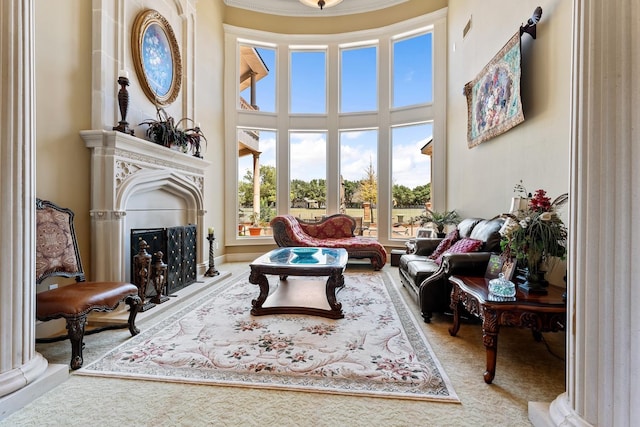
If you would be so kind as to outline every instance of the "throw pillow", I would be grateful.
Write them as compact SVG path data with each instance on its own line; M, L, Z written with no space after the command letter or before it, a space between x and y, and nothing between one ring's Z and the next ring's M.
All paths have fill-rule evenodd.
M434 260L439 257L457 241L459 237L459 233L457 228L450 232L449 232L436 248L431 255L430 254L427 258Z
M451 253L468 253L477 251L482 245L483 241L475 239L467 238L463 238L454 243L452 246L436 259L435 262L439 265L441 265L443 255Z

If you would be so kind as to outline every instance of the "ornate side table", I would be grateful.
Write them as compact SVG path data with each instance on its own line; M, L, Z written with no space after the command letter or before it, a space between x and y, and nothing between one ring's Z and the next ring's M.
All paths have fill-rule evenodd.
M485 383L491 384L495 376L498 337L500 326L514 326L531 328L535 339L539 341L541 337L540 332L556 332L564 329L566 318L566 301L563 297L564 289L550 284L547 295L529 295L519 289L515 297L498 297L489 293L488 288L489 279L482 277L460 276L453 276L448 279L453 286L451 294L451 307L453 311L453 325L449 328L450 335L455 336L460 328L460 312L463 307L471 314L482 319L483 341L486 351L486 370L484 374Z

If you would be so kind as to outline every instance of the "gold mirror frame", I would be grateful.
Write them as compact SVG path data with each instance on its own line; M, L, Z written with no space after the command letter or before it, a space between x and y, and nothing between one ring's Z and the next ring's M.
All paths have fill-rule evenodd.
M134 67L139 81L146 96L154 103L162 106L170 104L176 99L180 90L182 78L182 67L179 47L174 33L168 21L158 12L148 8L138 14L133 25L131 43ZM160 47L166 41L167 46L159 52L144 45L153 37L154 33L158 35L154 41L160 42ZM168 70L171 74L170 82L165 78ZM151 68L149 60L152 55L155 61ZM169 56L170 52L170 64L168 60ZM153 74L157 74L155 80Z

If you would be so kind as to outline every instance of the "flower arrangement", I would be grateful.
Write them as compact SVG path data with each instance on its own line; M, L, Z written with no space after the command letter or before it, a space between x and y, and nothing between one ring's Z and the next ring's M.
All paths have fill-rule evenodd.
M564 259L566 255L567 230L556 210L567 201L569 197L566 193L551 201L544 189L538 189L533 196L529 195L529 201L527 207L518 211L514 214L510 214L502 234L501 247L503 251L503 257L515 259L518 265L528 267L528 281L533 282L543 282L544 278L539 266L543 262L548 262L553 257ZM515 191L527 193L521 183L515 186Z

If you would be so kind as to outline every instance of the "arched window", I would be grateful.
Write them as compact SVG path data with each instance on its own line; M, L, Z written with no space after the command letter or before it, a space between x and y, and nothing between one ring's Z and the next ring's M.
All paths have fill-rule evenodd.
M226 208L228 245L272 243L267 222L275 215L289 213L310 221L318 220L327 215L343 212L362 219L363 235L394 245L415 235L418 225L414 220L443 188L436 179L444 176L446 45L446 12L437 12L383 28L331 35L294 35L270 33L225 25L225 106L226 166Z

